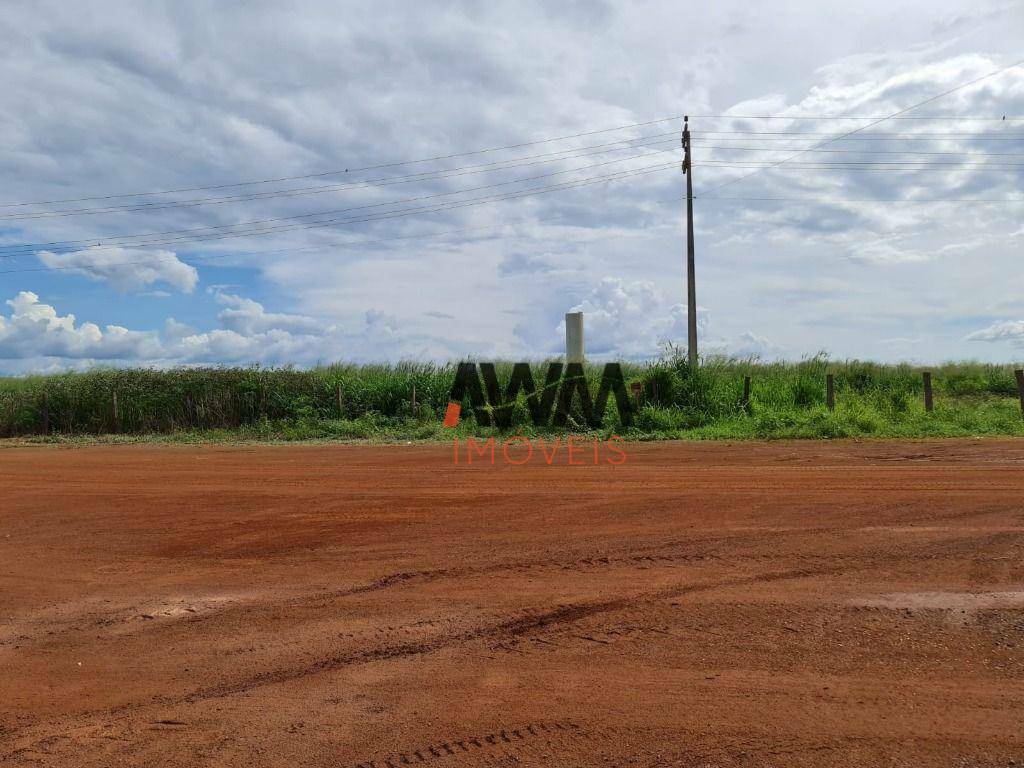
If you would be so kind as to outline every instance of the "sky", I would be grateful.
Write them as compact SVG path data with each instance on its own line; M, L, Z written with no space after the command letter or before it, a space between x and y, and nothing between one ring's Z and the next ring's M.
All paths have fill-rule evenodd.
M679 133L686 113L693 133L697 302L701 354L797 360L823 351L831 357L926 363L968 359L1018 363L1024 356L1024 66L1009 69L883 122L874 122L1012 64L1022 56L1024 2L713 3L640 2L189 2L7 2L0 11L0 373L13 375L97 366L312 365L342 361L543 359L564 351L564 312L583 311L589 358L648 360L686 342L685 221Z

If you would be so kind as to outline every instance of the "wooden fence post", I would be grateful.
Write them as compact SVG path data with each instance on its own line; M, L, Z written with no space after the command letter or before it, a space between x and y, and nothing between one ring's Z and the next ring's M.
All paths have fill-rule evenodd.
M834 374L828 373L826 377L826 401L828 410L834 411L835 407Z
M1015 372L1016 383L1022 411L1024 413L1024 369L1017 369Z
M342 389L340 381L336 386L336 398L338 411L339 415L339 419L344 419L345 415L342 394Z
M749 411L750 406L751 386L751 377L748 375L744 377L742 403L742 407L745 411Z
M418 414L418 408L416 394L416 386L414 382L412 385L412 403L411 401L412 414L415 419Z
M115 433L120 433L120 419L117 392L115 389L112 394L112 409L114 428Z
M933 395L931 373L930 371L924 371L922 374L923 378L925 407L926 411L930 413L933 409Z
M43 434L50 435L50 417L48 403L47 393L44 391L41 396L41 408L42 428Z

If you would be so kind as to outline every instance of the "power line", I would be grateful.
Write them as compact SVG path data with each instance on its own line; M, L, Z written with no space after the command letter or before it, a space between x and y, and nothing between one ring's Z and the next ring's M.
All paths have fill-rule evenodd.
M102 245L125 245L129 247L146 247L158 245L170 245L180 242L205 241L256 236L306 229L312 229L343 224L354 224L379 221L413 215L446 211L506 200L619 180L654 171L671 169L677 165L672 163L613 174L583 180L500 195L487 196L467 201L448 202L434 207L426 206L389 212L363 217L340 218L319 222L283 225L245 232L233 232L193 237L183 237L126 244L114 243L105 243Z
M787 164L783 171L789 168L796 170L859 170L882 171L934 171L951 172L957 170L1011 170L1024 167L1024 163L948 163L936 161L930 163L909 161L875 162L867 161L822 161L816 162L810 161ZM696 164L701 167L724 168L736 168L773 169L779 168L779 164L754 160L746 161L706 160ZM703 193L710 194L725 184Z
M635 148L655 147L660 144L674 144L675 139L655 138L676 134L672 132L587 147L551 153L547 153L491 163L395 177L384 177L335 185L323 185L302 188L270 191L218 198L202 198L191 200L166 201L99 208L85 208L26 213L0 214L0 220L28 220L99 214L144 212L166 209L243 202L284 197L303 196L355 189L442 180L490 170L503 170L561 161ZM640 141L640 139L655 139L650 141ZM580 151L595 149L599 151Z
M300 229L307 229L342 224L363 223L417 214L452 210L481 204L585 186L606 181L613 181L645 173L672 168L676 164L670 163L621 172L552 186L526 190L503 195L487 196L466 201L453 201L434 207L429 206L388 212L365 217L334 219L326 221L271 227L250 231L232 232L194 237L179 237L171 239L155 240L138 243L118 243L112 240L102 244L107 245L122 245L133 247L164 245L182 241L200 241L239 237L256 236Z
M832 196L823 196L783 197L779 196L765 197L727 196L720 197L712 196L695 196L695 198L707 201L735 201L739 202L754 201L762 201L832 203L879 203L942 204L946 203L969 204L1024 204L1024 198L994 198L988 199L974 198L847 198Z
M941 151L900 150L856 149L838 149L808 148L807 152L820 153L895 155L955 156L978 157L1009 157L1024 158L1024 153ZM785 148L738 146L710 145L697 144L700 147L706 149L743 151L776 152L783 151Z
M145 197L196 191L205 191L316 178L432 162L525 147L653 125L682 119L682 114L642 122L513 144L450 154L305 174L210 185L202 185L144 192L129 192L48 200L0 203L0 208L22 207L138 197ZM692 115L705 119L818 120L875 120L879 118L846 116L798 115ZM915 116L911 117L891 117L883 119L987 121L1024 121L1024 117ZM699 135L708 131L693 131ZM787 134L792 132L762 132Z
M952 138L977 138L985 140L1010 140L1017 141L1024 140L1024 134L1007 134L1002 132L900 132L869 131L851 138L851 140L887 140L899 138L926 140L942 140ZM693 136L726 136L730 135L747 136L776 136L780 137L805 136L835 137L841 135L834 132L808 131L771 131L725 130L691 130ZM781 138L772 140L789 140Z
M1022 167L1024 163L1017 163L1009 161L997 160L990 162L935 160L922 159L856 160L848 160L825 158L791 162L790 167L800 167L806 165L873 165L877 166L896 165L915 165L927 167L943 166L948 167L970 166L979 167ZM721 164L772 164L771 160L767 158L738 159L726 158L710 158L703 161L698 165Z
M439 161L519 148L653 125L680 119L684 116L680 115L619 126L489 148L416 159L392 162L306 174L212 185L185 187L165 190L144 192L132 192L43 201L0 203L0 207L17 207L115 199L133 197L142 197L198 191L204 191L315 178Z
M955 116L951 115L933 116L900 116L901 112L887 117L854 116L802 115L738 115L730 114L708 115L700 115L690 114L690 118L713 119L731 119L735 120L746 119L781 120L825 120L829 121L840 120L883 121L892 119L896 120L939 121L948 120L980 122L1001 122L1024 121L1024 116ZM983 79L1019 65L1024 61L1010 66L979 79ZM949 91L919 104L921 106L949 93ZM973 81L961 87L972 84L978 81Z
M899 203L904 204L1024 204L1024 198L1013 199L1009 198L845 198L836 196L768 197L736 196L721 197L713 196L695 196L696 200L728 202L777 202L885 204ZM404 240L429 240L456 234L501 228L511 226L506 222L495 224L453 229L434 233L421 233L327 244L300 248L290 248L208 254L199 257L204 261L217 258L258 256L280 254L292 254L348 248ZM79 265L35 267L5 270L0 270L0 274L13 274L58 271L85 271L87 266ZM114 262L103 265L107 267L120 267L136 265L149 265L156 261L179 260L179 254L170 254L166 256L155 255L146 259ZM561 217L535 219L521 223L533 224L563 221ZM680 196L652 201L658 203L674 203L686 198Z
M428 240L466 232L472 232L506 227L510 225L507 221L496 224L460 228L431 233L421 233L328 244L299 248L286 248L255 251L229 252L203 255L200 259L259 256L278 254L289 254L320 251L367 245L403 240ZM55 267L38 267L7 270L1 270L0 274L14 274L30 272L57 271L82 271L87 268L79 264ZM179 254L170 254L166 256L153 255L149 259L113 262L103 265L116 267L136 265L148 265L154 262L173 259L178 260ZM526 222L519 222L529 224L563 222L563 217L536 218ZM659 203L679 202L683 197L662 198L652 202Z
M396 200L337 209L326 210L298 215L245 221L234 224L217 225L195 228L113 236L116 240L123 240L168 235L199 233L226 229L230 228L274 223L284 221L294 221L321 216L334 215L354 211L450 196L547 178L645 157L647 153L600 162L577 168L537 175L501 182ZM87 244L97 241L93 238L0 246L0 249L19 248L33 249L73 244Z
M678 162L673 162L616 172L550 186L533 188L500 195L492 195L464 200L451 201L433 206L424 206L385 212L362 217L336 218L323 221L297 223L266 227L244 231L220 232L196 235L188 234L198 230L181 230L182 236L126 243L124 236L99 240L61 241L52 243L15 245L7 247L22 249L1 255L8 257L39 250L49 250L56 245L64 252L97 245L130 247L134 248L173 244L180 242L197 242L229 238L259 236L303 229L312 229L343 224L365 223L412 215L453 210L483 204L570 189L617 180L676 167ZM129 236L135 238L176 233L172 231L167 233L157 233ZM226 225L221 227L210 227L205 230L218 229L239 225ZM264 221L280 221L300 217L285 217L280 219Z
M452 201L433 206L424 206L384 212L363 217L337 218L324 221L275 226L252 231L223 233L198 237L180 237L167 240L145 241L128 245L135 247L158 245L167 245L180 242L202 241L266 235L305 229L314 229L330 226L373 222L408 216L441 212L501 201L577 188L594 184L610 182L657 171L675 168L677 163L673 162L643 168L619 172L561 184L536 188L498 195L485 196L464 201Z
M441 180L489 170L503 170L565 160L633 148L650 147L665 143L674 143L674 139L664 139L659 137L675 135L675 131L571 149L528 156L490 163L394 177L383 177L339 184L270 191L228 197L144 203L102 208L85 208L18 214L0 214L0 220L26 220L115 213L145 212L165 209L234 203L276 198L312 195L352 189ZM864 153L869 152L891 154L996 156L1024 157L1021 153L939 152L926 152L911 150L847 150L811 148L807 151L841 153ZM716 145L700 145L708 149L755 151L781 151L777 148ZM817 133L786 132L790 135L830 135Z
M826 140L815 147L816 149L865 130L888 120L899 119L906 113L958 91L971 86L1024 64L1024 59L954 87L882 118L873 119L865 125L854 129L834 138ZM710 192L714 192L724 187L751 177L756 174L762 169L758 169L739 177L725 182L713 188ZM786 163L790 160L803 154L810 150L804 149L787 158L779 161L771 167ZM1005 116L1001 119L1005 120Z

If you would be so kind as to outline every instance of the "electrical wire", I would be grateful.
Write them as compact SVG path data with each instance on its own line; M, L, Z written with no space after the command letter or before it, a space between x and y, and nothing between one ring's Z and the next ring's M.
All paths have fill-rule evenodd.
M679 115L619 126L489 148L409 160L399 161L306 174L211 185L186 187L156 191L122 193L40 201L0 203L0 208L45 205L136 197L143 197L186 192L215 190L246 186L316 178L439 161L543 144L653 125L676 120L683 120L683 116Z
M694 200L724 202L786 202L852 204L977 204L981 205L1002 204L1024 204L1024 198L935 198L919 199L897 198L847 198L832 196L772 197L726 196L695 196ZM203 254L199 263L213 259L232 257L239 258L270 255L293 254L342 249L405 240L430 240L457 234L502 228L510 226L509 222L461 228L432 233L421 233L380 238L365 239L298 248L289 248L209 254ZM64 265L0 270L0 275L40 272L63 271L82 271L86 269L83 265ZM137 265L149 265L157 261L179 260L179 254L172 253L165 256L156 254L147 259L113 262L103 265L109 267L119 267ZM536 219L520 223L537 224L563 221L562 217ZM685 195L652 201L656 203L673 203L685 200Z
M429 240L456 234L501 228L511 226L507 221L495 224L453 229L434 233L422 233L349 241L299 248L289 248L209 254L204 254L203 259L259 256L281 254L290 254L328 250L357 246L371 245L402 240ZM58 271L81 271L85 268L80 265L64 265L66 266L41 267L1 270L0 274L15 274L29 272ZM165 256L155 254L149 258L141 260L112 262L103 266L147 265L160 260L178 260L179 254L172 253ZM527 224L563 222L563 217L556 217L532 219ZM685 199L684 195L652 201L656 203L678 202Z
M980 122L1001 122L1024 121L1024 116L956 116L952 115L930 116L901 116L901 112L893 115L884 117L858 116L796 115L736 115L732 114L704 115L690 114L689 118L714 119L734 119L789 120L793 121L806 120L849 120L872 121L900 120L935 121L950 120ZM955 90L1017 66L1024 62L1019 62L958 87ZM948 91L921 103L916 106L922 106L953 91Z
M183 240L199 240L255 236L281 231L329 226L339 223L360 223L416 214L450 210L502 200L568 189L627 178L640 174L675 167L675 163L647 167L506 194L452 201L438 205L384 212L367 216L307 222L301 220L372 208L432 199L529 181L633 159L648 155L637 155L578 168L504 182L389 202L307 214L191 229L117 236L109 238L22 244L0 246L0 250L22 249L35 250L49 246L69 246L79 244L112 243L134 247L167 243ZM10 208L117 199L148 197L186 192L225 189L316 178L439 161L525 147L657 124L682 119L681 115L614 127L478 150L315 173L212 185L187 187L159 191L122 193L30 202L2 203L0 208ZM478 171L485 166L496 170L538 164L524 161L544 156L567 155L585 147L503 161L465 168L447 169L402 177L360 181L345 184L255 193L218 198L159 202L155 204L140 204L93 209L41 212L24 216L0 215L0 219L29 218L48 218L54 216L137 211L245 201L281 196L294 196L370 186L443 179ZM959 90L1018 66L1024 62L1018 62L963 84L885 117L805 115L694 115L690 117L706 119L753 120L847 120L868 121L869 124L835 136L813 147L802 148L789 158L771 164L704 162L697 164L715 167L755 167L754 172L726 182L701 195L699 199L725 200L742 198L715 197L710 194L723 187L749 177L763 169L775 168L805 153L814 152L854 152L850 150L822 150L824 145L847 139L887 120L939 120L1016 122L1024 119L1016 116L989 117L971 116L909 116L905 113ZM807 168L861 170L947 170L936 166L953 165L962 168L991 168L996 169L1024 167L1024 164L983 164L931 162L927 164L906 162L883 163L866 161L845 163L835 161L827 163L791 163L795 168ZM712 134L778 136L809 135L829 135L786 131L763 132L747 131L693 131L698 136ZM906 136L915 140L934 140L935 136L947 137L955 135L1015 141L1018 137L998 136L987 137L983 134L910 134ZM217 231L287 221L302 222L277 226L261 226L251 230L211 233ZM743 147L725 147L707 146L711 149L761 151L777 151L781 149ZM631 140L627 139L590 148L635 142L622 150L646 145L636 143L647 136ZM870 132L853 140L887 140L892 137ZM968 155L990 157L1000 156L1013 157L1022 156L1014 153L962 153ZM901 152L891 151L884 154L943 155L956 153L930 152ZM147 238L170 236L177 236L166 240L151 240L144 242L125 242ZM958 202L1017 202L1012 201L963 200ZM557 159L562 160L586 155L577 154ZM954 202L936 199L922 202Z
M944 140L952 138L976 138L984 140L1008 140L1017 141L1024 140L1024 134L1006 134L1002 132L895 132L869 131L850 138L850 140L884 140L899 139ZM691 136L734 136L783 137L776 139L759 139L763 140L786 140L792 136L808 136L835 137L841 135L834 132L806 131L769 131L703 130L691 129Z
M91 246L115 246L135 248L174 244L180 242L198 242L230 238L258 236L302 229L312 229L342 224L365 223L412 215L453 210L488 203L614 181L639 175L678 167L678 162L665 163L572 181L545 187L537 187L505 194L451 201L445 203L383 212L362 217L336 218L321 221L276 225L242 231L222 232L207 232L211 230L243 225L226 225L195 230L185 230L98 239L2 246L8 249L16 248L21 250L0 253L0 257L9 257L32 251L47 250L71 251ZM165 235L179 234L180 236L130 242L126 239ZM264 221L285 221L303 217L283 217ZM439 195L431 195L409 200L435 198ZM191 234L200 231L205 234ZM501 185L486 185L490 187Z
M982 157L1009 157L1024 158L1024 153L940 151L892 150L860 149L836 149L810 148L806 151L813 153L822 153L892 155ZM694 146L705 149L745 151L774 152L784 151L784 148L739 146L708 145L696 143Z
M432 162L531 146L647 126L684 119L682 114L641 122L506 145L443 155L304 174L209 185L201 185L153 191L119 193L47 200L0 203L0 208L35 206L136 197L144 197L198 191L204 191L315 178ZM852 116L797 115L733 115L693 114L692 118L737 120L746 119L773 120L880 120L899 119L904 120L1014 121L1024 120L1024 117L1010 116L901 116L897 114L883 118ZM769 133L796 133L792 132L764 132ZM694 130L694 134L707 133Z
M234 224L218 225L188 229L172 230L115 236L120 240L169 235L200 233L238 227L274 223L284 221L293 221L322 216L334 215L358 210L362 210L444 197L527 182L609 165L649 156L645 153L583 166L578 168L559 171L473 187L395 200L338 209L327 210L298 215L251 220ZM58 241L0 246L0 250L15 247L33 249L71 244L90 243L96 240L90 238L81 240Z
M1024 204L1024 198L988 198L926 198L922 199L906 198L848 198L829 196L784 197L780 196L764 197L728 196L695 196L694 200L713 201L801 202L820 203L876 203L945 204L949 203L964 204Z
M845 133L837 137L826 140L815 147L816 149L865 130L888 120L899 119L906 113L968 87L1001 74L1024 64L1024 59L968 81L884 117L871 120L866 124ZM758 173L763 169L758 169L718 185L708 192L712 193L730 185L746 179ZM791 156L780 160L771 167L784 164L808 151L808 148L797 152Z
M191 207L278 198L311 195L354 189L441 180L488 171L504 170L603 154L614 151L651 147L661 144L675 144L676 139L640 137L651 141L627 140L582 148L595 151L566 150L493 163L397 177L385 177L335 185L324 185L294 189L270 191L218 198L202 198L191 200L167 201L100 208L86 208L26 213L0 214L0 220L28 220L99 214L144 212L175 208Z
M784 171L790 168L797 170L844 170L887 171L933 171L952 172L956 170L1012 170L1024 167L1024 163L946 163L938 161L929 164L910 161L877 162L863 161L830 161L790 163L784 168L766 161L726 161L706 160L700 163L693 163L697 167L775 169ZM713 189L703 194L707 195L713 193Z
M674 137L676 132L657 134L550 153L546 153L490 163L396 177L384 177L340 184L271 191L218 198L202 198L191 200L166 201L100 208L84 208L30 213L0 214L0 221L45 219L71 216L142 212L168 209L311 195L354 189L441 180L489 170L503 170L571 159L641 147L653 147L659 144L674 143L674 139L660 138L670 135ZM904 150L849 150L808 148L808 152L831 153L856 153L971 156L986 157L1024 157L1021 153L948 152ZM696 144L705 149L774 152L780 148Z

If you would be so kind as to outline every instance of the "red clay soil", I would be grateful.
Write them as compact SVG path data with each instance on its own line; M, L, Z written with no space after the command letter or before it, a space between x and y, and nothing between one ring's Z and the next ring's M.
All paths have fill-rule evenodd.
M564 455L523 465L455 464L447 446L21 447L0 449L0 761L3 766L512 766L1005 766L1024 762L1024 441L630 444L625 465L567 466Z

